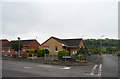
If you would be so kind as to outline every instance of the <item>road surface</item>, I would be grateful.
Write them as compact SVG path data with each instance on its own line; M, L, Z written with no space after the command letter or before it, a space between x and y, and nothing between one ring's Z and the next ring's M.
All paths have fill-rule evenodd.
M118 56L112 55L102 55L102 77L118 77Z
M3 60L2 69L2 76L5 77L117 77L118 75L118 58L117 56L109 55L102 55L102 59L100 63L87 66L70 66L72 67L64 66L51 65L39 63L28 62L26 61L27 62L19 61L7 60Z

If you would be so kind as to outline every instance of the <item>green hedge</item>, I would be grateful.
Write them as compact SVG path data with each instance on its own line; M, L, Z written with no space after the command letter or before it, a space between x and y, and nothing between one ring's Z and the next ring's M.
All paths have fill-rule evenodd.
M42 57L46 54L49 54L49 50L47 49L39 49L37 52L37 57Z
M65 50L61 50L63 51L59 51L58 54L58 59L60 59L61 60L63 56L66 56L64 55L69 56L69 51Z

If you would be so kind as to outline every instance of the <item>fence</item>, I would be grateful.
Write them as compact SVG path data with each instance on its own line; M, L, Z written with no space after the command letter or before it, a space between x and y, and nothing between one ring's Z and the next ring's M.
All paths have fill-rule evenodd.
M57 60L59 58L55 55L53 55L45 54L44 59L44 60L48 61L46 60Z
M88 56L85 58L89 61L90 60L93 60L98 57L98 54L93 54L95 55Z
M44 60L48 61L49 60L57 60L58 58L58 56L46 54L45 53ZM86 60L88 61L93 60L98 57L98 54L94 54L96 55L86 56ZM73 55L75 56L71 56L72 58L72 60L74 60L78 59L77 56Z

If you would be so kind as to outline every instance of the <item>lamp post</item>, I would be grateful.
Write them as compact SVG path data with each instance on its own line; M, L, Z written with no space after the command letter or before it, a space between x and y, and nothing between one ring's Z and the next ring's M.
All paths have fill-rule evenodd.
M100 56L102 53L102 40L100 39ZM105 36L103 35L99 38L101 38Z
M9 47L8 54L9 56L11 52L10 48Z
M20 37L18 37L18 56L20 56Z

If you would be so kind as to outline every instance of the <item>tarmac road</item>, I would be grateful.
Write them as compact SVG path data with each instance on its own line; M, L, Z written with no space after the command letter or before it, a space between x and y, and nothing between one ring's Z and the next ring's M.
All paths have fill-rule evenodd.
M106 54L102 55L102 77L118 77L118 56L112 55L107 55L109 54L104 55Z
M6 60L3 60L2 69L2 76L5 77L117 77L118 75L118 58L117 56L109 55L101 55L102 59L98 59L102 61L100 62L99 63L87 66L69 66L71 67L65 66L51 65L39 63L29 62L22 60L24 61L8 60L10 59Z
M49 65L43 64L33 63L29 62L15 61L4 60L3 63L4 61L3 66L3 74L2 72L3 77L86 77L85 73L86 75L86 71L87 72L91 70L92 66L80 66L82 67L78 66L69 67L63 66Z

